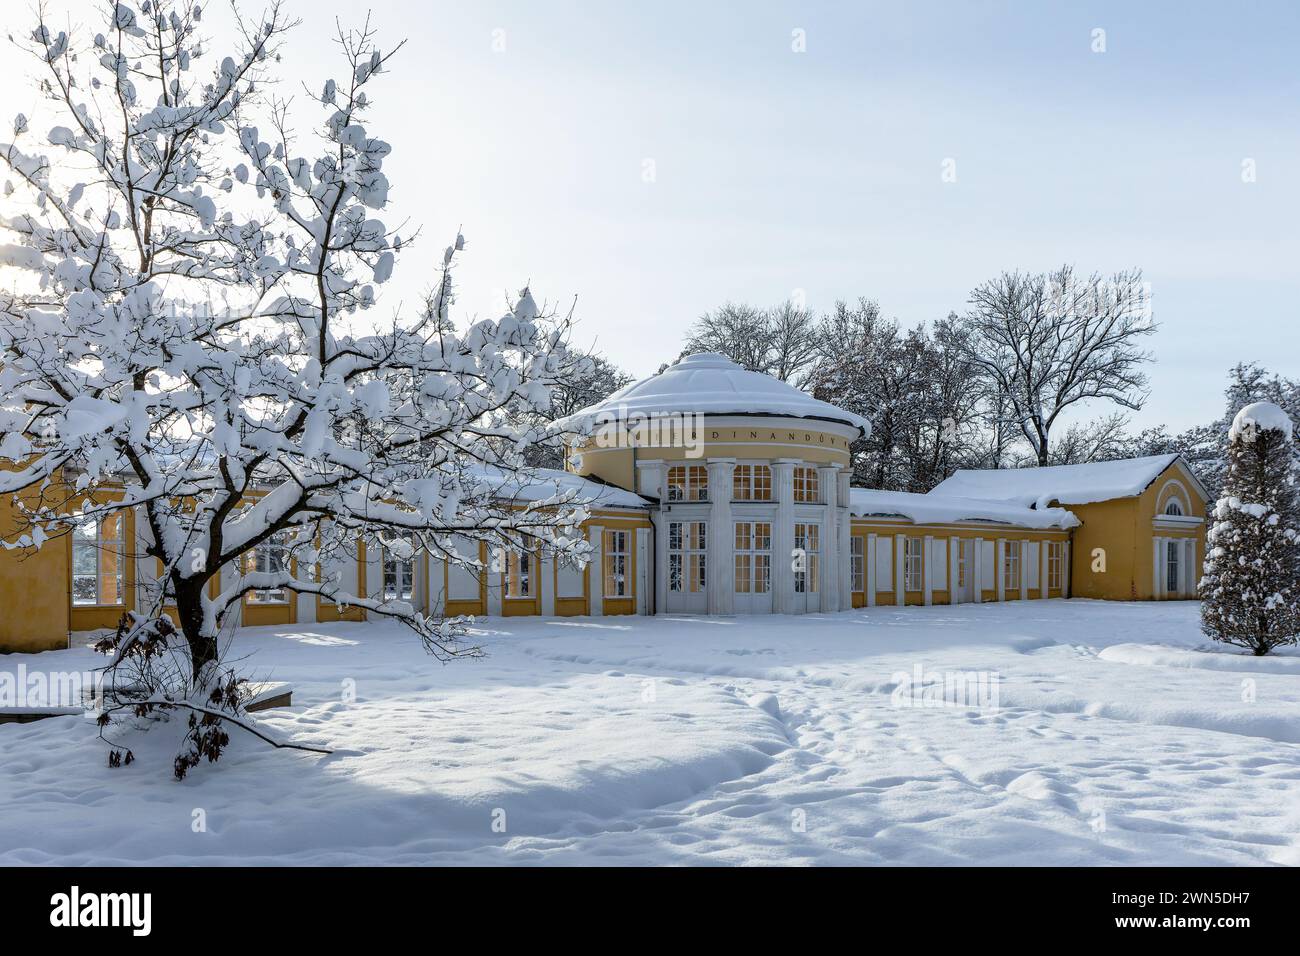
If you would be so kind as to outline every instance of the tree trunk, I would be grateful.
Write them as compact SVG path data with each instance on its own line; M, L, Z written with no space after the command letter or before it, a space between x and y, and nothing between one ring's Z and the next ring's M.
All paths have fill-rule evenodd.
M218 657L218 644L216 634L204 634L203 590L206 582L194 579L187 579L176 586L176 608L181 629L190 650L192 666L192 679L197 683L203 670L208 664L216 662Z

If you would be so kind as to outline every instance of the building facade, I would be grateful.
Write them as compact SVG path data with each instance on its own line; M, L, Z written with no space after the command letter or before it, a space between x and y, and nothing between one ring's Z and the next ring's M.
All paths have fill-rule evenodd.
M533 483L536 501L575 488L590 505L585 529L594 555L587 567L572 566L540 551L492 555L476 541L457 548L480 564L479 569L421 553L405 557L359 547L338 569L345 588L373 597L406 600L434 616L825 613L855 608L1079 597L1121 600L1194 598L1204 548L1206 493L1177 455L1077 466L957 473L926 495L850 488L850 448L870 423L765 375L745 371L718 354L692 355L573 417L591 436L571 451L565 472L538 472ZM0 552L0 592L12 612L0 619L0 652L66 647L73 633L114 627L124 610L152 607L159 588L153 559L145 557L134 514L124 513L35 549ZM364 612L286 591L249 593L240 610L240 624L282 626L364 618ZM270 544L248 557L263 570L285 559ZM0 522L11 514L12 503L0 501ZM231 584L241 570L231 567L221 583Z

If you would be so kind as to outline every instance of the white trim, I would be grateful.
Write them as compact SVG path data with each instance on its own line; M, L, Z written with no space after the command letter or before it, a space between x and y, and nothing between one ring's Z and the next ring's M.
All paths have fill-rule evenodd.
M1050 563L1050 542L1039 542L1039 593L1040 599L1047 599L1050 595L1050 583L1049 579Z
M926 535L923 539L922 555L923 567L923 605L928 606L933 605L933 572L934 550L934 535Z
M901 607L905 605L906 563L906 555L905 544L907 536L899 534L894 536L895 541L894 556L893 581L895 588L895 605Z
M865 566L865 575L866 603L868 607L876 605L877 558L876 554L877 546L877 535L873 532L869 532L866 536L866 547L864 556Z
M587 568L588 580L587 592L589 601L589 615L594 616L603 616L603 526L597 525L589 525L588 537L593 549L592 558Z
M557 562L553 556L548 556L544 553L537 558L537 573L540 578L540 611L542 616L555 616L555 610Z
M948 583L949 605L955 605L962 602L962 597L960 582L960 561L961 539L957 537L948 537L948 562L949 568ZM970 574L969 567L966 573Z
M995 546L995 582L997 602L1005 602L1005 586L1006 538L997 538Z
M649 575L649 528L636 528L635 533L635 558L637 571L635 576L636 614L645 615L649 613L648 607Z
M1020 592L1019 596L1022 601L1028 600L1028 564L1029 539L1021 539L1019 548L1020 552L1018 564L1019 588Z
M1153 598L1159 599L1164 596L1164 579L1165 575L1164 560L1164 538L1156 535L1153 539Z

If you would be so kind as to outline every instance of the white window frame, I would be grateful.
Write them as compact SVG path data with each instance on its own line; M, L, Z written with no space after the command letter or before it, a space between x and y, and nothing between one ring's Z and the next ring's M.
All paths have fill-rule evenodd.
M279 570L290 571L292 567L292 557L289 552L287 532L279 531L255 546L250 553L253 572L269 573L278 569L272 567L272 559L279 553L281 560L281 566ZM289 604L289 594L286 588L274 588L270 589L257 589L247 592L247 604L261 606L283 606Z
M701 465L675 465L668 468L667 476L667 500L674 502L681 501L708 501L708 468Z
M734 553L734 594L767 594L771 592L771 566L772 526L770 521L760 520L742 520L734 523L735 544Z
M793 476L793 501L801 503L817 503L819 499L819 477L816 468L805 466L794 467Z
M858 592L865 592L865 538L861 535L850 534L850 567L851 591Z
M124 607L126 601L125 556L125 534L126 514L120 511L98 519L88 519L80 523L73 531L72 544L73 549L71 570L72 606L80 608L109 607ZM94 552L94 601L77 600L76 580L90 578L91 574L76 572L78 551L83 554ZM117 572L108 576L115 580L118 601L105 601L103 586L105 578L103 556L106 551L117 555ZM115 522L117 531L112 538L104 534L105 522ZM95 529L93 538L81 535L81 531L93 523Z
M1003 578L1003 585L1005 593L1020 592L1021 583L1021 577L1023 573L1022 550L1021 552L1022 542L1018 540L1008 540L1004 542Z
M820 525L815 522L795 522L795 549L804 553L804 570L795 572L795 593L804 593L815 594L819 592L820 548Z
M904 557L904 592L921 592L924 587L924 540L920 537L909 536L905 538Z
M507 553L502 594L509 600L532 600L536 597L533 587L536 564L535 556L529 551L511 548Z
M413 552L410 558L399 558L388 548L383 546L381 554L381 580L383 600L413 601L415 597L416 571L417 555ZM400 591L400 583L404 583L403 579L409 580L409 593L403 595ZM390 591L390 578L399 583L399 587Z
M629 584L630 578L629 544L631 535L630 531L619 529L605 529L603 533L602 552L602 578L603 596L607 598L623 598L631 596Z
M668 545L669 567L668 591L675 593L704 593L707 583L708 525L706 521L685 520L669 522L669 538Z
M733 501L756 501L767 502L772 500L772 476L770 466L762 464L740 464L735 466L733 474Z
M1047 586L1048 590L1063 590L1064 552L1064 542L1058 541L1048 541L1048 567Z

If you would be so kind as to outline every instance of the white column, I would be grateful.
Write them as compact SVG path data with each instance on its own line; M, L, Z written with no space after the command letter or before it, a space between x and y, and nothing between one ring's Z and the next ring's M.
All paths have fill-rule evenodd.
M896 606L902 607L905 603L906 568L905 563L905 544L906 536L901 534L894 537L895 543L894 567L893 569L895 589L895 600Z
M794 540L793 470L796 463L795 459L776 459L771 464L777 507L776 521L773 530L773 606L776 613L791 613L794 589L794 575L791 565Z
M366 577L366 590L367 596L374 600L381 601L383 596L383 570L382 549L377 542L372 546L367 546L365 571Z
M1153 537L1153 598L1159 599L1164 597L1164 546L1164 539L1160 537Z
M867 606L876 606L876 561L877 537L876 533L869 533L866 537L866 548L864 556L865 563L865 577L866 599Z
M950 535L948 539L948 560L949 568L948 581L949 605L961 604L961 590L959 586L959 569L961 545L961 538ZM970 575L970 567L966 572Z
M649 546L650 530L645 528L638 528L635 533L636 563L635 587L636 591L636 614L645 615L649 613L649 603L650 560Z
M850 507L850 476L848 470L841 470L837 476L837 489L838 493L837 518L839 526L840 552L840 610L851 610L853 585L851 563L851 539L852 533Z
M1184 590L1184 596L1191 598L1196 596L1199 579L1196 566L1196 538L1185 539L1184 566L1184 579L1185 583Z
M824 506L822 529L823 536L820 575L820 610L833 611L840 609L840 584L841 550L848 545L840 541L838 514L838 466L819 466L818 471L818 484ZM847 564L847 556L842 563Z
M556 564L555 557L544 552L537 559L537 573L540 578L541 615L550 617L555 615L555 584Z
M734 556L735 534L731 516L731 502L735 458L710 458L707 463L710 502L706 573L706 590L708 614L730 614L734 612Z
M637 461L637 476L639 493L659 500L659 507L651 512L651 520L654 527L653 579L654 593L652 601L647 593L647 605L652 607L654 613L663 613L666 607L668 568L667 548L668 540L668 520L663 510L665 505L664 482L666 471L663 460Z
M995 563L994 571L997 601L1001 602L1005 601L1005 539L1000 538L996 540Z
M1019 576L1020 592L1019 596L1021 600L1028 600L1028 579L1029 577L1027 564L1029 553L1029 541L1023 538L1020 543L1020 572Z
M1039 591L1041 599L1046 599L1049 595L1049 584L1048 580L1049 566L1049 556L1051 541L1046 539L1039 542Z
M668 569L668 531L669 517L661 510L652 513L651 518L654 529L654 587L653 614L666 613L667 603Z
M434 617L441 617L444 613L446 593L445 562L430 552L425 555L424 567L426 575L428 600L427 607L428 613Z
M503 546L494 543L487 546L487 560L488 564L485 576L486 586L486 615L491 616L501 616L503 612L503 604L505 588L504 582L507 565L507 554Z
M602 558L603 538L603 526L589 525L588 537L593 549L591 560L587 567L588 575L589 613L592 616L603 616L603 562Z
M934 539L932 535L926 535L923 540L923 604L929 607L933 602L933 571Z
M315 623L317 619L318 596L313 593L297 593L295 597L296 605L296 623Z
M983 544L985 540L981 537L976 537L974 543L972 560L973 590L973 602L978 604L983 602L983 557Z
M1071 576L1071 559L1073 538L1072 533L1067 538L1063 545L1062 590L1062 597L1067 598L1071 596L1072 589Z

